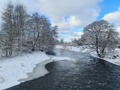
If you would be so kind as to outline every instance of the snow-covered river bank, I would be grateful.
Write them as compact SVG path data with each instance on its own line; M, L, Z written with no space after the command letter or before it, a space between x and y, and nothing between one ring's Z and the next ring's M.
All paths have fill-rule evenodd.
M49 73L49 72L45 67L45 65L51 62L60 61L64 60L71 61L75 61L75 59L72 59L68 57L60 57L54 56L50 56L49 55L50 59L44 61L37 64L33 71L33 72L28 73L28 77L24 79L21 79L18 81L23 82L35 79L45 75Z
M45 67L49 72L49 73L42 77L22 83L16 86L12 87L6 90L119 90L120 88L120 66L107 62L107 61L91 57L90 54L81 53L72 51L64 50L60 49L62 50L55 50L58 52L57 55L57 56L61 57L60 61L53 61L45 65ZM74 58L73 60L69 60L69 61L63 58L65 56L70 57L66 59L69 59ZM35 70L39 71L37 72L41 72L41 67L37 67L39 68ZM57 57L53 59L56 60Z
M0 90L2 90L6 88L8 88L15 85L20 84L20 81L19 80L23 78L27 78L28 77L27 73L29 73L33 71L33 70L36 66L36 64L37 64L44 61L49 59L49 58L45 53L41 52L34 52L34 53L22 55L23 56L19 56L12 58L11 58L4 60L0 60Z
M22 82L28 81L45 75L48 73L49 73L45 68L45 66L46 64L54 61L65 60L74 60L68 57L61 57L53 56L49 56L42 52L33 52L35 53L28 54L21 56L16 57L7 59L5 60L1 60L0 63L0 90L8 88L13 86L16 85L20 84Z
M74 58L66 57L67 56L73 56L71 53L71 55L67 55L70 54L69 51L73 51L79 53L80 56L83 53L88 53L88 54L92 52L88 49L83 49L80 47L74 47L68 48L66 49L61 49L61 47L57 47L60 49L56 49L57 55L58 56L49 56L42 52L37 52L33 53L20 56L12 58L11 58L4 60L0 60L0 90L3 89L11 87L15 85L17 85L21 83L22 82L23 82L37 78L45 75L49 73L47 69L46 71L45 65L48 63L56 61L63 60L75 61L75 58L73 57ZM112 63L116 65L120 65L120 57L115 58L117 59L109 59L109 56L107 56L107 57L103 59L105 60ZM118 48L114 53L114 54L118 54L120 56L120 51ZM96 55L93 51L91 55L95 57L96 57ZM61 55L58 54L62 54L62 58ZM64 52L62 51L64 50ZM38 71L39 69L39 73Z
M63 46L58 45L58 46L55 47L58 48L72 51L83 53L88 53L92 56L96 58L102 59L98 57L95 51L86 46L80 46L76 47L72 46L73 47L69 46L65 48L61 47ZM117 48L113 51L111 51L107 52L105 58L101 58L106 61L107 61L116 65L119 65L120 67L120 48ZM114 58L115 55L116 58Z

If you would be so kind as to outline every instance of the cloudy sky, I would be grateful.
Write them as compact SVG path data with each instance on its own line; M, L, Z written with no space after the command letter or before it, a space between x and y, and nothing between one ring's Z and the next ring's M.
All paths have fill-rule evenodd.
M58 25L59 38L63 38L66 40L64 41L69 41L73 38L80 38L81 34L82 36L82 31L85 26L92 22L96 20L99 20L104 19L111 23L115 24L118 32L119 31L120 33L120 0L11 0L14 4L21 3L25 5L29 14L36 12L39 12L39 14L47 16L50 20L53 26L54 25ZM0 0L0 17L2 12L3 12L6 5L9 0Z

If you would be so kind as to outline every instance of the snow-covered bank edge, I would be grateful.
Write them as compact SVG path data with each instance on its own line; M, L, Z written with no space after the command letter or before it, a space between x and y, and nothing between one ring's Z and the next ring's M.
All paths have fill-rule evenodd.
M35 52L31 54L22 55L24 56L19 56L12 58L10 58L6 60L0 62L0 90L2 90L16 85L20 84L20 81L18 81L22 78L26 78L29 76L26 74L32 72L34 68L35 68L37 64L46 60L50 59L50 57L48 57L45 53L41 52Z
M99 56L95 53L97 52L91 52L90 56L91 55L93 57L104 60L116 65L120 66L120 49L115 49L115 51L114 52L110 52L113 54L109 54L104 57L106 58L102 58L98 57ZM118 57L114 58L114 59L111 57L116 56L118 55Z
M1 60L0 63L0 90L6 89L19 84L22 82L28 81L33 79L38 78L45 75L49 73L45 67L45 65L51 62L58 61L62 60L75 61L75 59L67 57L63 57L51 56L46 55L44 52L34 52L34 53L22 55L23 56L19 56L12 58L10 58L5 60Z
M45 68L45 65L52 62L65 60L70 61L77 61L75 59L67 57L62 57L54 56L50 56L50 59L49 59L37 64L38 65L34 68L33 72L29 73L28 74L28 78L23 79L19 80L22 82L31 80L44 76L50 72Z
M66 46L66 48L62 48L64 47L61 45L57 45L56 47L57 49L61 49L71 51L84 53L89 53L93 50L91 49L86 46Z
M119 65L120 67L120 49L118 48L117 47L114 51L108 52L107 51L107 56L106 54L105 58L102 58L98 57L95 51L86 46L75 46L77 47L73 46L66 46L66 48L63 48L62 45L58 45L57 47L56 45L56 48L63 49L76 52L84 53L88 53L93 57L98 58L104 60L105 60L116 65ZM114 59L113 60L113 58L114 58Z

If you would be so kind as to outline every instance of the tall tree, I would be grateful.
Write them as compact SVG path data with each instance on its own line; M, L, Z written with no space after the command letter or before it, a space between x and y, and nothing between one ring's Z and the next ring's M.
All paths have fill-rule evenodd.
M102 21L96 21L90 24L84 28L84 33L82 37L82 40L84 40L84 44L86 44L94 47L99 57L103 58L105 56L106 50L110 50L115 48L115 46L117 43L118 36L118 32L115 31L114 25L111 24L104 20L100 20Z
M4 51L2 52L5 52L6 57L11 56L13 52L14 48L14 37L15 39L14 30L15 30L13 20L14 22L14 7L10 1L7 5L7 6L4 12L3 11L2 20L3 20L2 25L2 29L6 34L5 38L4 36L5 39L2 50Z
M41 50L48 50L52 49L55 45L57 41L56 42L57 34L57 26L52 27L48 19L44 16L43 15L41 16L37 13L35 13L31 16L29 16L29 19L27 23L28 29L29 32L30 30L29 36L28 34L29 38L29 46L32 46L32 51L36 50L34 49Z
M3 13L2 18L3 22L2 23L2 31L5 32L5 37L3 38L5 38L3 46L3 50L2 48L3 52L7 53L6 54L6 56L12 56L13 53L16 54L16 51L19 52L21 51L22 53L22 44L24 39L24 35L25 35L24 31L26 27L26 17L27 15L26 10L24 6L20 4L15 6L11 4L13 3L9 2L4 12Z
M58 26L56 26L52 27L50 23L47 19L46 17L42 16L41 19L41 25L42 25L41 29L40 42L40 47L41 45L40 49L45 50L45 51L52 50L54 47L57 41L57 30Z
M38 45L36 44L39 44L39 40L41 31L41 25L42 25L40 21L41 21L41 17L37 12L35 13L31 16L29 16L29 18L27 22L27 28L29 32L29 36L28 34L29 38L29 42L31 42L33 52L35 50Z
M25 40L25 36L26 24L27 14L25 6L21 5L23 4L19 4L15 7L14 14L15 14L14 17L14 25L16 38L17 46L16 45L18 54L19 52L22 53L22 46L24 42L23 40Z
M25 6L21 5L23 4L18 4L15 8L14 12L15 16L14 17L14 26L16 30L15 29L15 33L17 41L17 51L22 53L22 49L23 51L22 46L23 45L25 38L25 34L26 26L27 14Z

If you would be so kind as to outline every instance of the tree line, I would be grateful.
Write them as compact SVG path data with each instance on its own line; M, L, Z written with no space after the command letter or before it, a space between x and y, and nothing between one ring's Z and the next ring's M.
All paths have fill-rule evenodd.
M57 30L58 26L52 26L48 18L47 18L43 15L41 15L37 12L36 12L31 15L28 14L25 6L21 4L15 5L14 6L11 2L9 3L8 3L2 14L2 22L0 35L0 39L1 43L0 42L1 54L2 56L9 57L21 54L24 52L27 52L39 50L44 51L48 51L53 49L56 43L57 39Z

